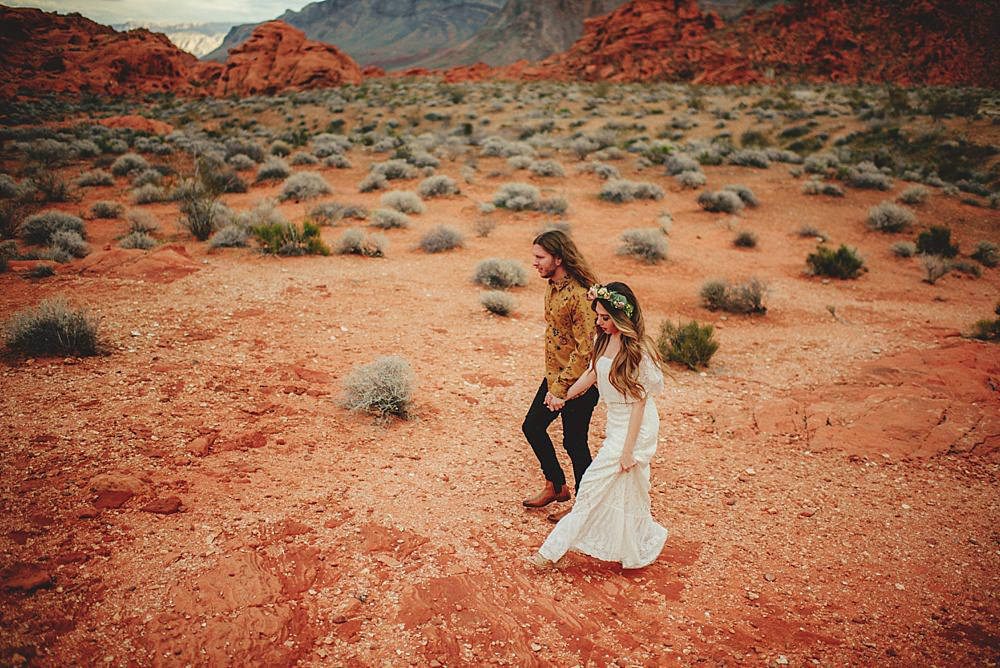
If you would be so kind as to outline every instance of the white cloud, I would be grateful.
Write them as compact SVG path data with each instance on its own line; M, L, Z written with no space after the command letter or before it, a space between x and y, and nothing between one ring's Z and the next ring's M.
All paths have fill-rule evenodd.
M147 22L168 23L194 22L198 23L217 22L236 23L258 22L278 17L287 9L299 9L307 3L300 0L251 0L247 2L236 0L213 0L209 2L201 0L77 0L7 0L3 3L10 6L31 7L62 13L77 12L97 22L106 24L121 23L131 20Z

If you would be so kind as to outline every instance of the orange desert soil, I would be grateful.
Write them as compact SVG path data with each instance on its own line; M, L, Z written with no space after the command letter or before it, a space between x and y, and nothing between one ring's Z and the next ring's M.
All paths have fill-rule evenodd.
M661 171L623 168L625 178L655 181L668 191L664 201L616 205L596 199L602 182L592 175L533 181L568 202L573 234L604 280L626 280L642 299L652 330L668 317L714 322L721 347L704 374L672 366L667 390L657 399L663 426L652 473L652 513L671 533L656 563L636 572L571 553L563 570L536 575L523 562L550 530L542 512L526 512L519 501L539 488L542 478L519 425L542 372L543 282L532 274L510 319L485 314L470 276L487 256L530 260L530 240L548 218L532 213L493 212L498 225L487 239L473 234L478 209L505 181L523 180L498 159L480 159L480 177L459 196L431 200L410 229L390 231L387 257L266 257L242 248L213 252L178 231L176 203L147 205L173 241L155 252L101 250L122 233L121 221L88 221L94 254L34 283L15 271L0 275L0 316L60 293L98 315L111 355L80 359L5 359L1 368L0 664L9 665L416 665L995 665L1000 657L1000 515L997 492L1000 439L1000 357L997 346L963 339L958 332L992 312L1000 287L998 269L975 279L952 273L933 286L922 282L918 262L892 257L890 242L913 236L870 233L864 226L866 208L895 194L852 190L842 200L805 196L783 165L764 170L706 167L709 189L737 182L751 187L763 204L735 216L705 213ZM413 419L384 424L340 407L343 377L385 353L405 356L417 375ZM804 223L861 250L871 271L851 282L806 277L804 258L816 243L794 233ZM697 292L708 278L745 279L754 275L769 283L768 313L760 317L726 316L702 309ZM997 213L936 195L917 211L921 220L950 225L964 249L997 236ZM664 209L674 213L668 261L650 266L616 253L617 237L628 227L652 227ZM379 193L356 193L368 162L352 152L352 170L322 170L339 202L377 206ZM424 232L444 222L465 232L465 248L429 256L415 247ZM75 212L127 192L125 180L59 208ZM238 210L278 191L270 185L224 199ZM736 229L752 229L760 238L756 250L731 245ZM599 448L605 412L598 408L592 427L592 450ZM307 212L306 203L280 206L295 221ZM458 178L458 163L439 170ZM342 231L323 228L332 243Z

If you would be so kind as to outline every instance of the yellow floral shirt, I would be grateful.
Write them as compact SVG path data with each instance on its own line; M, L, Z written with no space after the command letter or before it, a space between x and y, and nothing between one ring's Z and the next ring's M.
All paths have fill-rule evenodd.
M585 372L590 363L596 326L594 313L587 298L587 289L568 276L560 283L549 281L545 296L545 319L547 324L545 342L545 362L548 391L557 397L564 398L569 387Z

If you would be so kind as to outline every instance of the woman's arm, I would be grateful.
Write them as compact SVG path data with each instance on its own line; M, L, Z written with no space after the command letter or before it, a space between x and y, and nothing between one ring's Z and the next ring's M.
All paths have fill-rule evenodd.
M621 472L629 471L636 463L633 454L634 448L642 421L647 399L644 398L632 404L627 433L620 461Z

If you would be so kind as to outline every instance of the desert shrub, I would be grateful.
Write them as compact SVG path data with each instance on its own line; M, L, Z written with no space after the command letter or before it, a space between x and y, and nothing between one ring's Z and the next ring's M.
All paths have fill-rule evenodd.
M930 191L922 186L911 186L902 191L897 199L905 204L912 205L919 205L924 203L930 195Z
M156 169L152 168L148 168L137 173L131 180L133 187L139 187L149 184L158 185L162 185L163 175Z
M421 239L419 245L422 250L428 253L436 253L464 246L464 241L461 233L457 230L449 226L443 225L438 225L426 233Z
M502 186L499 192L494 195L492 202L495 206L513 211L530 210L537 209L541 200L541 195L539 189L533 185L520 183L507 183Z
M256 179L257 183L268 180L279 180L288 178L291 175L292 171L287 162L278 157L270 157L258 169Z
M280 140L274 140L269 147L269 154L282 157L287 157L292 151L292 147L287 142Z
M722 191L708 192L704 192L699 195L696 202L705 210L711 212L720 212L733 213L743 209L744 205L743 200L735 192L724 190Z
M704 186L706 182L706 177L704 172L691 170L678 173L675 177L678 183L685 188L695 189Z
M972 326L971 337L985 341L1000 341L1000 317L992 319L980 319ZM994 310L995 315L1000 316L1000 303L998 303Z
M641 200L661 200L664 196L664 192L660 186L647 182L639 182L634 184L633 189L633 198Z
M581 170L585 172L593 173L603 180L616 179L620 179L621 177L620 171L614 166L605 164L598 162L590 162Z
M949 258L956 256L959 250L958 246L951 243L951 229L943 226L933 226L918 235L916 246L917 252L922 254L933 255Z
M124 205L115 201L101 200L93 203L91 207L91 213L95 218L110 219L118 218L123 215L125 210Z
M695 321L684 324L667 321L662 324L657 344L661 357L666 360L682 363L694 370L700 367L706 367L712 357L719 348L719 343L714 337L714 328L711 324L700 325Z
M890 248L891 251L895 256L903 258L911 258L916 252L916 247L914 243L905 241L901 241L893 244Z
M797 231L797 236L805 238L817 238L825 242L830 238L826 234L813 225L803 224Z
M289 160L290 164L295 166L308 165L314 165L319 163L319 159L311 153L305 152L297 152L291 156Z
M141 156L135 153L127 153L118 157L112 164L110 168L111 172L114 176L124 176L136 171L141 171L149 168L149 164L147 160Z
M484 238L488 237L496 226L496 222L487 218L479 218L474 223L474 229L477 237Z
M381 175L385 180L408 179L417 177L417 170L405 160L399 159L395 159L379 163L373 163L370 169L371 174Z
M534 175L544 177L561 177L565 176L565 172L562 166L558 163L552 160L539 160L532 161L528 168Z
M733 245L744 248L753 248L757 246L758 238L752 231L746 230L742 230L733 238Z
M803 193L809 195L824 195L838 197L843 197L845 194L844 190L839 185L815 180L811 180L803 184L802 189Z
M136 210L130 210L126 215L129 233L139 232L141 233L150 234L157 231L159 226L154 216L146 211Z
M291 175L286 179L278 196L279 201L293 200L301 201L315 198L332 192L331 187L319 173L310 171L304 171Z
M262 252L287 256L293 256L310 254L329 255L331 249L320 239L320 227L306 220L300 227L290 223L265 223L251 228L252 233L260 245Z
M335 253L340 254L354 254L369 257L385 257L386 242L383 236L377 234L373 235L368 235L358 228L352 228L344 231L335 246Z
M868 209L867 225L871 230L889 233L899 232L914 225L917 221L916 217L910 210L887 201Z
M208 243L211 248L230 247L247 247L250 231L246 226L235 223L231 223L222 227L217 231L208 239Z
M61 231L73 231L85 239L85 228L83 220L76 216L55 210L48 210L27 217L17 229L17 233L24 242L31 244L45 245L49 244L54 234Z
M22 196L22 189L21 187L14 178L7 174L0 174L0 198L14 198Z
M606 201L618 203L630 202L636 199L643 199L658 200L663 198L664 194L660 187L652 183L642 182L638 183L623 179L617 179L606 182L599 194L599 198Z
M524 286L527 282L527 272L521 264L514 260L495 258L489 258L480 262L476 267L473 278L474 282L489 288L498 288L505 289L517 286Z
M264 153L263 148L251 141L234 137L225 140L225 158L227 159L237 154L242 154L247 156L259 163L264 160Z
M153 248L157 245L157 241L152 237L147 234L140 232L133 232L123 237L119 242L119 247L126 249L133 249L148 250Z
M216 206L216 200L207 196L195 196L190 198L181 205L180 210L184 216L181 220L181 225L199 241L205 241L214 233L218 226L218 210Z
M87 356L99 354L98 322L80 309L73 309L64 299L52 298L43 301L36 306L17 311L4 325L4 339L6 347L14 352L32 356Z
M538 211L552 215L562 215L568 210L568 203L566 199L562 197L553 197L551 198L543 198L538 204L537 209Z
M455 180L445 175L437 175L428 177L421 182L418 187L418 193L422 198L427 199L439 196L459 194L460 189Z
M686 154L674 154L665 157L663 163L669 175L677 175L684 172L701 172L701 165L697 160Z
M332 226L339 222L344 216L344 211L345 207L335 202L325 202L314 205L309 211L308 215L310 220L321 226Z
M27 181L38 195L42 202L67 202L72 200L73 196L70 184L63 179L56 173L52 171L45 170L35 174Z
M385 207L397 210L403 213L416 214L421 214L426 211L426 207L418 196L414 193L410 191L392 191L382 195L380 199L381 204Z
M856 250L842 244L836 251L821 245L817 247L816 251L808 255L806 261L810 270L814 275L827 276L842 279L856 278L861 272L865 263Z
M667 243L663 233L659 228L626 229L621 236L622 244L617 251L621 254L634 256L648 263L656 263L667 258Z
M61 230L53 233L50 240L50 245L53 250L64 253L70 256L79 258L84 257L90 253L90 247L83 238L79 232L71 230Z
M766 152L754 149L746 149L742 150L734 151L728 155L728 162L738 166L760 168L766 168L770 166L770 161L767 156Z
M139 205L167 201L169 197L163 187L152 184L147 184L140 187L133 189L131 193L131 200L133 204Z
M404 419L408 417L411 409L414 378L410 365L400 356L384 356L367 365L354 369L346 378L343 403L345 407L353 412L366 412L384 420L396 416Z
M240 153L232 156L225 161L229 166L238 171L247 171L253 168L256 164L250 157Z
M969 256L973 259L979 262L986 267L995 267L1000 261L1000 250L996 244L986 241L982 241L977 244L976 250Z
M885 191L893 189L893 179L877 170L873 165L869 166L863 163L861 165L847 169L846 174L847 181L852 187L863 189L876 189Z
M347 219L367 220L369 214L365 207L358 205L348 205L343 209L342 218Z
M757 207L759 202L750 188L736 184L732 184L724 187L723 190L733 192L737 194L746 206Z
M922 255L920 258L920 265L924 272L924 281L933 285L941 278L950 272L951 266L948 260L938 255Z
M516 307L516 303L513 297L508 293L498 290L491 290L481 293L480 302L485 309L491 313L504 317L510 315Z
M340 154L334 154L324 158L323 163L326 168L346 169L350 169L352 165L346 157Z
M378 209L373 212L371 219L370 225L382 229L393 229L409 227L411 222L408 216L401 212L390 209Z
M52 265L46 264L39 264L30 269L26 274L26 276L31 279L37 279L50 277L54 275L55 271Z
M377 190L385 189L388 185L387 179L382 174L374 173L369 173L361 182L359 185L359 191L363 193L371 192Z
M978 278L982 276L982 271L979 265L969 261L963 260L954 260L949 262L949 266L950 270L969 275Z
M763 299L766 292L766 286L757 279L751 279L745 283L739 284L733 284L723 281L709 281L703 285L700 294L704 305L711 311L722 310L727 312L740 314L765 313L767 309L763 304Z

